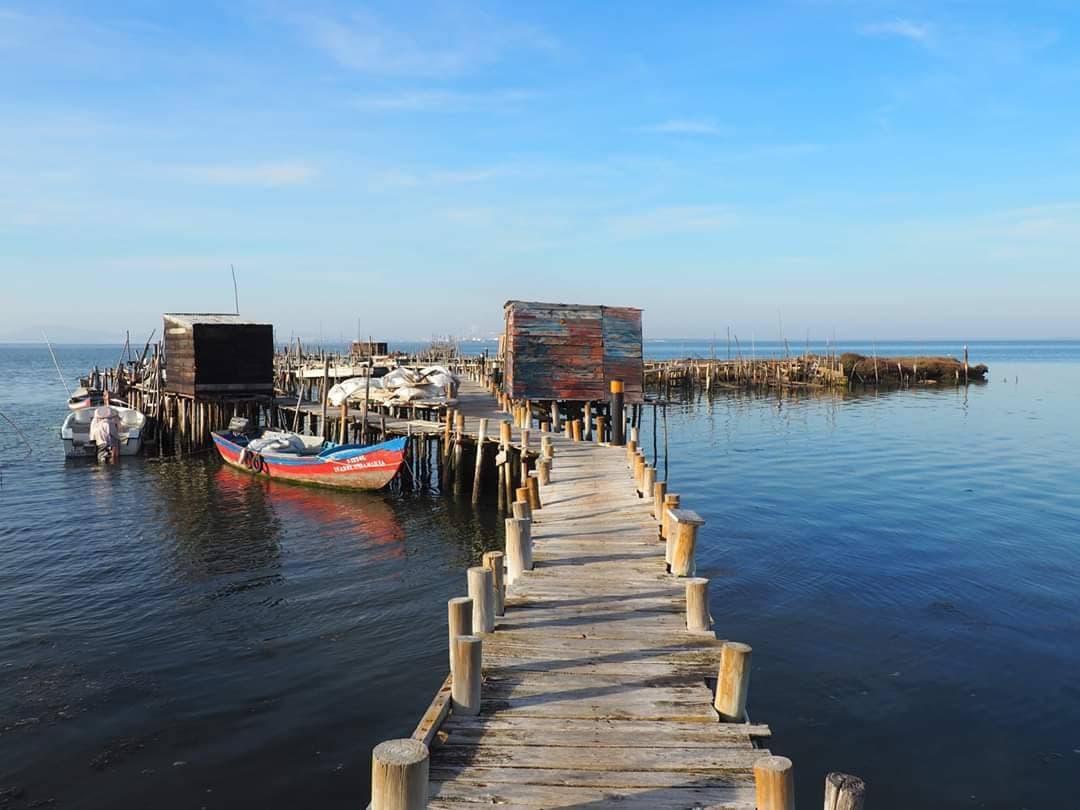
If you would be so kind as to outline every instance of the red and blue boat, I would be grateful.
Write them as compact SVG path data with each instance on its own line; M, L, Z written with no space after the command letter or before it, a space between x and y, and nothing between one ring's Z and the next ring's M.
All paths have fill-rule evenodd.
M276 431L262 430L251 433L226 431L211 433L214 443L223 460L233 467L276 480L343 489L376 490L386 486L394 477L403 463L407 439L399 438L372 445L338 444L315 437Z

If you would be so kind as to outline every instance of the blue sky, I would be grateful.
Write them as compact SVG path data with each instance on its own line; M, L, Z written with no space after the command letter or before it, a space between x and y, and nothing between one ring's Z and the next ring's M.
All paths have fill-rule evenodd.
M789 337L844 338L1080 337L1080 5L1072 2L728 2L663 4L535 3L130 2L0 2L0 339L72 322L98 334L152 329L163 311L222 311L233 306L229 264L236 265L243 314L277 324L279 336L351 336L357 329L390 339L495 332L508 297L640 306L649 337L707 336L731 326L741 336L775 339L780 318Z

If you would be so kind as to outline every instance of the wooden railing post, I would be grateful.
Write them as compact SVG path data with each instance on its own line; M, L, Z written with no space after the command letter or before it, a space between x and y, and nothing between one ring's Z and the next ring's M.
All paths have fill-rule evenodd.
M551 463L549 459L545 458L541 458L537 463L537 477L541 486L547 486L550 482L550 477Z
M655 481L656 471L652 466L646 465L643 471L641 483L638 489L639 497L652 497Z
M623 380L612 380L610 384L611 398L610 410L611 416L611 439L610 443L614 446L622 446L625 441L625 429L624 406L625 397Z
M457 636L454 649L455 659L451 688L452 710L457 714L474 716L480 713L482 669L482 641L479 636Z
M594 439L596 443L602 443L606 441L606 436L605 434L607 418L602 415L596 415L596 427L594 435Z
M670 509L669 528L673 529L673 537L670 543L671 550L670 570L673 575L679 577L693 576L695 572L695 553L697 532L699 527L704 524L704 520L693 511L685 509Z
M514 518L525 519L531 520L532 515L531 508L528 501L515 501L512 507Z
M468 568L467 572L468 594L473 601L472 624L473 633L489 633L494 631L495 605L493 574L489 569L482 566Z
M735 642L725 642L721 649L721 657L714 706L723 722L744 722L746 715L746 707L750 677L752 648L746 644Z
M666 481L655 481L652 493L653 500L652 515L658 522L658 536L662 536L662 525L664 501L667 491L667 485Z
M711 621L708 603L708 578L691 578L686 581L686 615L687 629L691 631L709 631L711 627Z
M865 799L865 784L861 778L837 772L831 772L825 777L824 810L863 810Z
M531 527L531 520L519 518L507 518L505 522L506 532L506 542L507 584L512 584L526 571L532 569Z
M528 486L516 487L515 494L516 498L514 506L514 516L518 517L517 503L525 504L528 507L522 516L531 519L532 517L532 500L531 500Z
M429 749L422 741L411 739L397 739L380 743L374 749L372 755L372 791L371 810L423 810L428 804L429 770Z
M535 511L542 509L542 505L539 488L539 478L536 476L529 476L527 480L527 486L528 500L531 508Z
M476 443L476 458L474 470L472 497L472 502L475 506L480 500L484 447L488 422L488 418L480 418Z
M463 635L472 635L472 622L473 600L467 597L456 597L448 600L448 645L450 669L452 675L454 667L454 644L456 637Z
M670 515L672 509L677 509L680 505L680 495L673 493L667 493L664 497L663 510L661 514L661 538L666 542L665 555L665 561L670 567L672 557L674 533Z
M793 769L791 760L785 757L775 756L766 756L754 763L754 773L757 810L795 810L794 794Z
M504 616L505 609L504 553L499 551L490 551L483 554L483 566L491 570L493 577L494 604L495 616Z

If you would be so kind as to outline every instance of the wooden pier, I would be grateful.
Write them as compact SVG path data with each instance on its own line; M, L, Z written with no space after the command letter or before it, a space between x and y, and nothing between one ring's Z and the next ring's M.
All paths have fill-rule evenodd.
M625 448L542 433L540 499L530 503L527 486L519 489L503 552L487 555L484 566L462 573L462 594L448 605L448 676L410 738L380 744L373 753L372 808L460 808L483 805L518 808L585 807L681 808L706 807L788 810L794 807L791 762L762 748L769 727L749 722L745 711L750 669L750 646L717 640L708 611L707 581L694 576L694 550L700 519L691 511L660 506L677 502L645 462L632 435ZM468 431L476 433L483 418L489 428L503 419L488 394L463 388L458 400ZM520 446L522 429L511 427Z

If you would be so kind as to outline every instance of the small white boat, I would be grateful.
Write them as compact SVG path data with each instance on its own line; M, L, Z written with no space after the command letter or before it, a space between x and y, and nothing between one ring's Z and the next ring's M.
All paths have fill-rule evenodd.
M91 435L95 420L110 420L116 437L120 456L130 456L138 454L142 445L142 436L146 421L145 415L135 409L115 404L96 407L86 407L71 411L65 419L61 428L66 458L97 457L100 446Z

